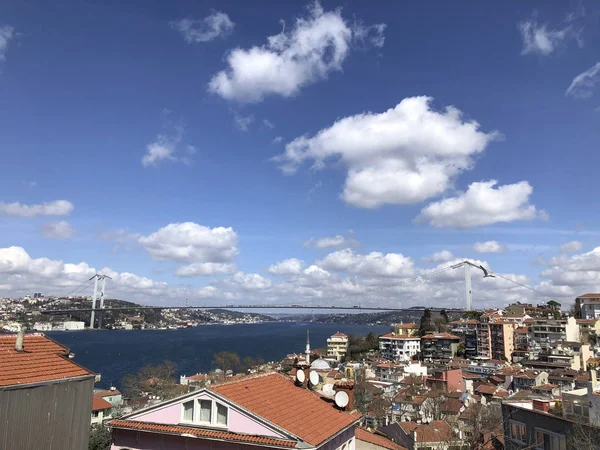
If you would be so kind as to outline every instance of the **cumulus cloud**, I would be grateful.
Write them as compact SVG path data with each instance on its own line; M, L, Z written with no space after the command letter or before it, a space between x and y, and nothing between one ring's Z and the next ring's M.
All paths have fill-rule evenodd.
M447 250L436 252L429 256L423 258L423 262L430 264L437 264L446 262L454 260L455 256L451 252Z
M593 66L575 77L565 93L565 95L577 98L588 98L592 96L594 91L600 84L600 61Z
M571 241L561 245L560 248L561 253L574 253L582 250L583 246L583 244L579 241Z
M75 229L66 221L58 221L60 222L43 224L41 227L41 233L46 237L50 238L65 239L69 238L75 234Z
M600 247L596 247L592 251L580 254L576 254L571 256L563 255L552 257L545 263L548 267L540 275L547 280L545 287L551 289L559 289L574 296L589 292L600 292Z
M537 210L534 205L529 204L529 198L533 190L530 184L524 180L518 183L494 187L499 183L495 180L472 183L465 192L455 197L448 198L430 204L423 209L416 221L426 221L436 227L444 227L467 228L488 225L501 222L511 222L521 220L532 220L537 218L546 219L546 215L543 211Z
M317 0L309 6L307 16L296 19L293 27L288 32L284 29L281 33L268 37L266 45L252 47L248 49L234 48L227 57L227 69L219 72L210 80L208 88L210 92L217 94L225 99L246 102L258 102L270 95L289 97L295 95L305 86L327 78L331 72L342 70L342 65L350 51L356 31L341 15L341 10L325 11ZM379 29L369 30L368 36L380 36L370 39L375 45L383 46L383 25ZM365 26L362 24L359 32L364 39Z
M350 230L347 236L341 235L319 238L311 238L304 243L304 247L311 247L319 249L327 248L344 247L352 247L357 246L361 243L355 239L352 231Z
M502 253L507 249L497 241L492 240L494 241L478 242L476 243L473 248L475 252L480 253Z
M365 113L340 119L330 127L322 130L312 137L302 136L287 144L284 153L273 159L280 163L283 173L294 174L302 163L311 160L313 169L323 169L327 162L342 163L347 169L345 186L341 196L347 203L364 208L376 208L386 204L400 205L418 203L441 194L449 188L457 175L473 166L473 157L483 151L500 134L496 132L484 133L477 122L463 120L461 112L451 105L440 111L433 110L431 97L407 97L393 108L381 113Z
M524 21L519 24L519 28L523 41L523 46L521 54L525 55L534 53L545 56L549 55L559 48L569 39L575 39L581 46L582 42L579 31L571 23L562 28L552 28L546 24L539 24L535 17L530 20Z
M277 275L293 275L301 273L304 266L304 262L296 258L291 258L278 262L275 264L270 266L269 270L268 268L269 273Z
M242 288L248 290L262 290L267 289L271 286L272 282L258 274L248 274L241 272L236 272L233 277L232 280L236 283Z
M350 249L343 249L329 254L317 264L327 270L339 271L366 276L385 277L394 277L411 276L414 272L413 262L410 258L398 253L389 253L385 254L378 252L372 252L366 255L357 253Z
M138 242L149 254L154 260L163 261L172 261L180 263L218 263L229 262L238 254L237 241L237 234L232 228L220 227L211 228L192 222L172 223L147 236L139 237Z
M14 28L5 24L4 26L0 26L0 61L4 61L6 58L6 53L10 42L15 36Z
M234 124L236 128L240 131L248 131L250 126L254 121L254 117L253 115L243 116L235 114L234 119Z
M275 126L271 121L267 119L263 119L263 125L268 128L273 129L275 128Z
M181 33L187 43L202 43L211 41L218 38L222 38L228 36L233 30L235 25L226 13L216 11L204 18L197 20L186 18L170 22L170 26Z
M191 145L182 145L185 130L183 126L179 125L174 126L168 121L166 127L172 129L173 132L158 134L152 143L147 145L146 152L142 158L141 162L143 167L151 167L167 161L174 162L181 162L187 165L192 165L192 160L190 156L196 153L197 149Z
M211 275L220 274L227 274L235 272L236 268L234 264L224 263L193 263L189 265L182 266L176 269L175 274L176 276L185 277L190 277Z
M11 203L0 203L0 215L18 216L23 217L46 216L59 216L68 215L73 211L74 207L72 203L66 200L58 200L41 204L26 205L17 202Z

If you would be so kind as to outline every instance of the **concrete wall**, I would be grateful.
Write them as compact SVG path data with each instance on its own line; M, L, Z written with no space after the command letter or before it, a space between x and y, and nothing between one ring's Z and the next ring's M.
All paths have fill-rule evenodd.
M33 449L56 450L86 450L88 446L94 377L91 376L82 380L57 382L29 388L23 387L16 389L0 389L0 449Z

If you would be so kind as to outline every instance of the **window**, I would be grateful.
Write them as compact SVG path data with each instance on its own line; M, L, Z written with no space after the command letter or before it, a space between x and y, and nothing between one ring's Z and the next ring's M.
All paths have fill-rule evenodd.
M187 402L183 404L183 421L187 421L192 422L194 419L194 401L192 400Z
M520 442L524 443L527 441L527 437L525 424L518 422L510 420L509 424L510 426L510 435L511 439Z
M222 425L227 425L228 416L227 407L218 403L217 404L217 424Z
M536 433L535 448L542 450L566 450L566 444L565 437L561 435L550 432L546 430L536 428Z
M211 422L212 414L212 401L208 400L200 400L200 414L199 421L204 422Z

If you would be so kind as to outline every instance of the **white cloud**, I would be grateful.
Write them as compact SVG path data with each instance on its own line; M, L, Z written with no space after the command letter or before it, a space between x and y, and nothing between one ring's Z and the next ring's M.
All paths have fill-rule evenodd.
M304 262L296 258L291 258L278 262L275 264L270 266L269 270L268 268L269 273L279 275L295 275L301 273L304 266Z
M267 289L271 286L272 282L258 274L246 274L242 272L236 272L233 277L232 280L236 283L242 288L248 290L262 290Z
M320 249L324 248L345 247L352 247L357 246L361 243L354 238L353 232L349 231L348 236L338 235L329 237L319 238L311 238L304 243L304 247L312 247Z
M423 258L423 262L430 264L437 264L446 262L454 260L455 256L451 252L447 250L436 252L431 255L427 257Z
M192 222L172 223L147 236L141 236L138 240L139 244L147 251L154 260L163 261L172 261L181 263L208 262L217 263L228 262L238 254L237 241L237 233L231 228L219 227L211 228Z
M273 137L272 143L274 144L278 144L282 142L283 141L283 137L282 136L278 136L274 138Z
M578 31L570 24L561 29L551 29L547 24L539 25L534 17L532 20L524 21L519 24L519 28L523 41L523 48L521 54L524 55L535 53L546 56L556 51L559 47L563 45L564 41L571 38L576 39L581 47L582 43Z
M4 26L0 26L0 61L4 61L6 58L6 52L8 48L9 42L15 37L14 28L5 24Z
M160 163L168 161L173 162L181 162L187 165L192 165L191 155L195 154L198 150L192 145L182 145L185 128L181 125L175 125L168 119L162 127L169 129L169 132L158 134L153 142L148 144L145 155L141 159L143 167L147 167L156 166Z
M219 95L225 99L246 102L258 102L270 95L277 95L288 97L295 95L305 86L327 78L331 72L342 70L342 65L350 50L355 31L341 15L341 9L325 12L317 0L308 7L308 16L298 18L291 29L269 37L266 45L252 47L248 49L237 48L231 51L227 57L228 68L215 74L209 83L209 91ZM382 28L379 39L375 38L377 44L383 45Z
M583 246L582 242L576 241L571 241L561 245L560 248L561 253L574 253L582 250Z
M180 267L176 269L175 276L186 277L203 276L207 275L224 274L233 273L236 269L234 264L224 263L192 263L192 264Z
M74 207L72 203L66 200L58 200L41 204L26 205L17 202L11 203L0 203L0 215L19 216L23 217L46 216L59 216L68 215L73 211Z
M215 11L210 15L202 19L197 20L186 18L170 22L170 26L181 33L187 43L199 43L208 42L220 37L226 37L231 33L235 25L231 20L228 15L222 12Z
M361 23L356 23L353 28L354 38L356 41L363 42L367 42L374 46L374 47L381 48L384 46L385 41L384 32L388 25L384 24L377 24L366 26Z
M372 252L366 255L357 253L350 249L345 249L328 254L323 260L318 262L318 265L324 269L361 275L378 277L382 276L387 277L401 277L412 276L414 272L413 262L410 258L398 253L389 253L385 254L378 252Z
M340 119L330 127L322 130L313 137L300 136L287 144L284 154L275 157L284 173L293 174L303 162L313 160L313 169L323 169L328 161L340 162L348 168L347 176L342 198L352 205L365 208L376 208L386 204L407 204L418 203L441 194L449 188L457 175L473 166L473 157L483 151L491 141L499 136L498 132L483 133L476 121L464 121L459 110L450 106L441 111L432 110L430 97L413 97L404 99L394 108L379 114L369 112Z
M249 126L254 122L254 117L253 115L243 116L235 114L234 119L234 123L236 128L241 131L247 131L249 130Z
M569 256L563 255L555 256L545 263L549 267L541 273L542 277L548 280L546 287L556 289L560 289L569 292L573 295L579 295L588 292L600 292L600 247L596 247L591 251L586 253Z
M536 209L534 205L529 205L529 198L533 190L527 181L495 187L498 182L494 180L489 181L472 183L465 192L460 194L456 197L448 198L430 204L422 209L417 221L427 221L435 227L444 227L467 228L488 225L500 222L510 222L520 220L532 220L538 218L546 218L545 213Z
M275 127L275 126L271 121L267 119L263 119L263 123L267 128L274 129Z
M75 234L75 229L66 221L61 221L54 223L48 223L41 226L41 231L43 235L47 237L52 238L64 239L69 238Z
M475 252L480 253L502 253L507 249L497 241L487 241L485 242L477 242L473 248Z
M594 91L600 84L600 61L593 66L575 77L566 91L565 95L577 98L588 98L592 96Z

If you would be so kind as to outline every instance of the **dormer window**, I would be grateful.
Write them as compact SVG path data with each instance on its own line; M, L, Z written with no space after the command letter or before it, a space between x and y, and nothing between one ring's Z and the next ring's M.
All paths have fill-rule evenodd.
M182 403L181 422L184 423L212 427L227 427L228 423L228 409L225 405L209 399L195 399Z

